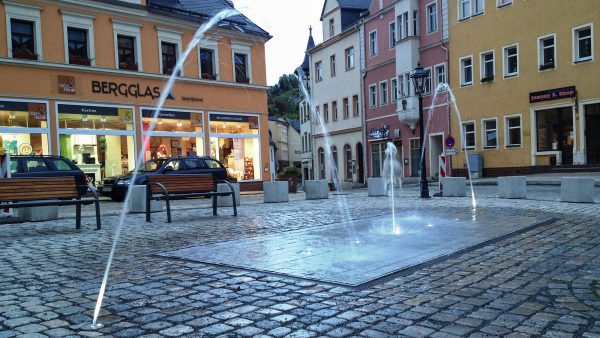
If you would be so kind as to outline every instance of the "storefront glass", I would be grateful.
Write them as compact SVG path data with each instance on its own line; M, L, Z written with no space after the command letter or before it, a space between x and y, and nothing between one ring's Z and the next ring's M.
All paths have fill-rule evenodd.
M211 132L210 145L210 156L219 160L227 167L230 175L235 177L239 180L261 180L260 159L260 146L258 121L258 117L254 116L221 114L210 114L210 128Z
M103 178L122 174L134 169L135 163L135 145L133 127L133 109L129 108L103 107L97 106L58 104L59 130L59 140L60 154L72 160L87 174L91 181L99 182Z
M147 109L142 109L142 117L144 144L146 144L146 138L149 137L144 154L144 160L177 156L204 156L204 151L203 117L201 112L170 111L160 111L152 132L150 128L155 110Z
M553 151L560 150L564 146L572 146L574 141L573 128L572 109L570 108L562 108L537 111L536 115L537 127L537 151Z
M45 155L49 154L49 144L48 137L49 133L47 117L47 105L42 103L11 101L4 101L0 100L0 136L2 140L2 145L5 151L13 155L28 155L32 154L41 155Z

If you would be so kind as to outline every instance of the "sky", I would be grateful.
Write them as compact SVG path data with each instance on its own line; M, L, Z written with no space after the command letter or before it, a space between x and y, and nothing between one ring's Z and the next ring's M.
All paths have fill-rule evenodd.
M266 52L267 85L273 85L277 83L281 75L292 73L303 62L305 49L309 34L309 26L313 26L313 37L316 44L322 42L322 28L320 20L320 14L325 0L233 0L236 9L274 37L266 43Z

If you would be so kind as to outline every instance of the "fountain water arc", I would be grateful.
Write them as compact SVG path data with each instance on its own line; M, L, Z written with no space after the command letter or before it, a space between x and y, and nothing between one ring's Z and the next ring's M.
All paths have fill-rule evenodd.
M149 133L154 130L158 116L163 107L165 102L173 87L177 76L182 68L184 63L191 52L199 43L206 32L222 20L232 16L240 14L236 9L225 9L218 13L208 21L201 25L194 35L179 59L178 59L171 75L162 91L155 110L152 117L152 122L148 127ZM131 195L131 189L128 189L115 232L111 248L98 295L91 326L92 329L100 329L103 325L97 322L107 284L108 278L113 260L116 246L120 236L125 218L127 206ZM146 148L149 142L149 138L144 138L142 148L138 150L138 157L135 163L142 164L144 153L142 150ZM134 171L131 179L132 185L138 174L138 166Z

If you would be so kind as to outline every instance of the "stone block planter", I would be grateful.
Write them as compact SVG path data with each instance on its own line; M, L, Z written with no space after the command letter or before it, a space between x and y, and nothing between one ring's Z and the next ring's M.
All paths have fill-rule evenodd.
M232 208L233 204L231 196L218 196L217 199L217 204L219 207L222 206L228 206ZM240 184L238 183L230 183L234 188L236 201L236 205L239 206L240 204ZM227 192L231 191L230 186L225 183L218 183L217 188L217 192Z
M443 189L442 196L445 197L466 197L466 177L443 177L442 180Z
M264 203L275 203L288 202L289 200L288 181L267 181L263 183Z
M21 218L27 221L35 222L42 221L54 220L58 219L58 206L40 206L38 207L29 207L14 209L12 210L17 210L17 215Z
M589 203L594 203L594 178L576 177L561 177L561 201L566 202Z
M368 196L372 197L381 196L387 196L386 183L384 178L380 177L371 177L367 179L368 192Z
M128 201L127 207L128 213L146 213L146 185L132 185L128 188L131 190L131 195ZM151 212L161 212L163 209L164 202L156 201L151 201Z
M305 191L307 200L314 199L325 199L329 198L329 186L327 180L305 180Z
M517 199L522 199L526 198L527 192L527 187L526 176L509 176L505 177L498 177L498 198Z

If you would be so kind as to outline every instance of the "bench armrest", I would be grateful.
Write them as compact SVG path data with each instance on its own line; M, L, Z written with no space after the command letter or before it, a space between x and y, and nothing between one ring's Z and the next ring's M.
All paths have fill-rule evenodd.
M89 183L85 184L87 185L77 185L77 188L84 187L88 188L86 190L91 192L95 199L99 199L99 196L94 186L93 186Z
M149 187L150 189L150 195L152 195L152 191L151 187L152 185L156 185L160 187L163 192L164 195L168 196L169 194L167 189L164 184L163 184L159 182L148 182L146 185L148 190Z
M223 183L227 184L230 188L232 193L235 194L235 190L233 186L229 181L225 180L216 180L217 183Z

